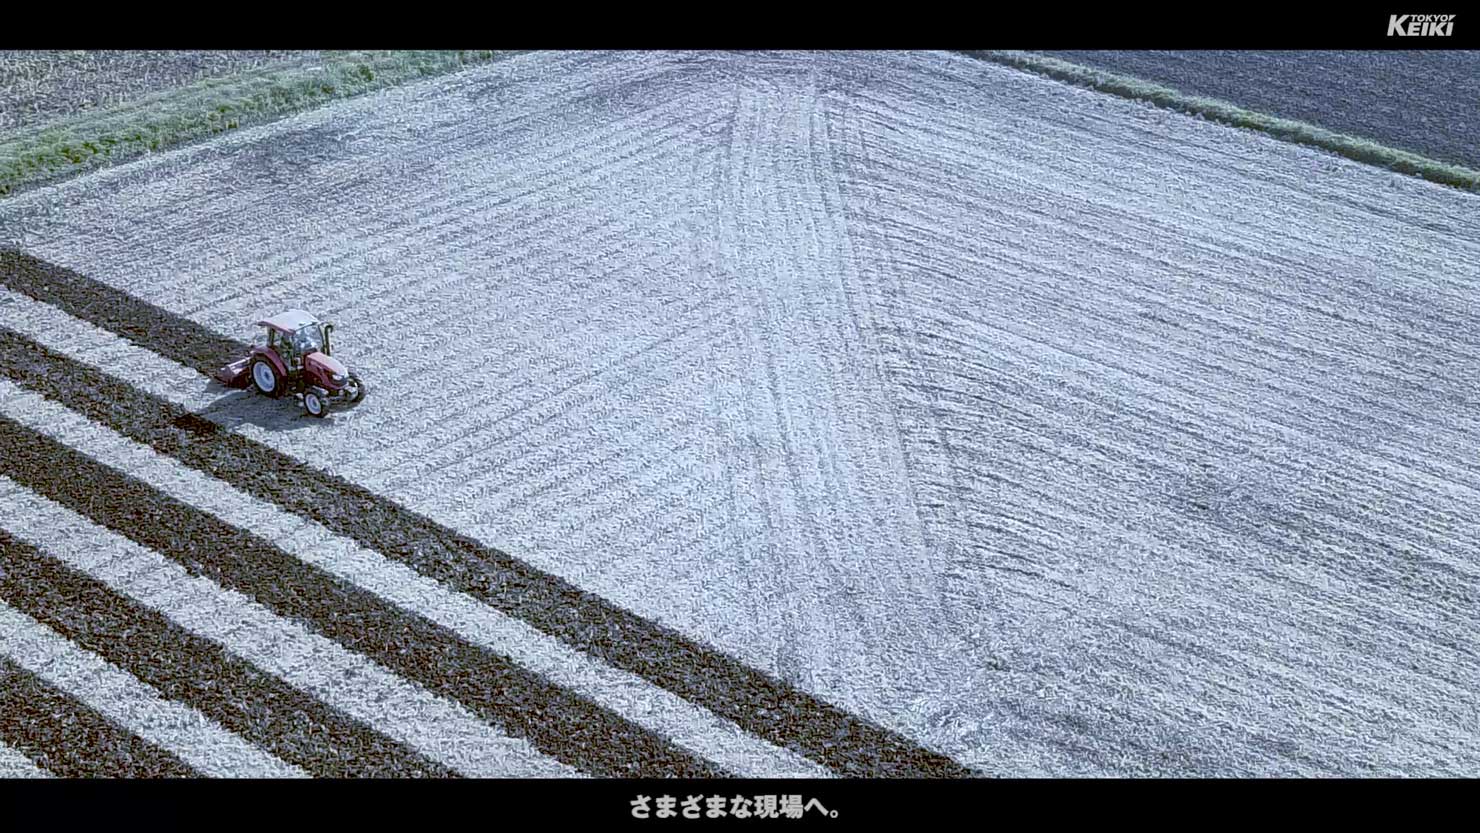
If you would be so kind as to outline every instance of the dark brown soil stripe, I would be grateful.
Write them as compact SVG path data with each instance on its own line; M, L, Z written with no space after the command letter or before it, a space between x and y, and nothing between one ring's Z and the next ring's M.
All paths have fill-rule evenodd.
M29 756L37 765L59 777L147 778L204 777L176 756L132 734L94 710L5 657L0 657L0 740Z
M977 774L950 758L837 707L715 649L626 610L501 551L474 540L348 481L325 473L83 365L43 349L18 334L5 335L1 370L13 379L190 466L222 478L243 491L310 519L517 618L571 645L737 723L744 730L816 761L847 777L969 777ZM77 273L13 250L0 251L0 283L113 332L154 352L207 374L245 350L246 345L218 336L198 324Z
M182 502L8 418L0 416L0 473L217 583L246 594L283 617L294 620L466 707L506 733L524 738L547 755L593 775L609 777L720 777L727 774L652 732L493 653L468 642L444 628L289 555L271 543ZM108 394L103 389L74 388L74 394L87 397ZM0 328L0 341L15 335ZM6 342L4 352L14 356L13 344Z
M113 591L106 585L0 530L0 599L154 687L166 697L189 705L268 752L319 777L456 777L456 773L326 705L226 651L223 646L190 633L161 614Z
M0 249L0 282L9 288L50 304L138 345L206 374L244 353L248 345L213 333L197 324L127 294L108 288L103 294L99 293L100 284L77 273L59 268L13 249ZM155 329L163 324L171 330Z

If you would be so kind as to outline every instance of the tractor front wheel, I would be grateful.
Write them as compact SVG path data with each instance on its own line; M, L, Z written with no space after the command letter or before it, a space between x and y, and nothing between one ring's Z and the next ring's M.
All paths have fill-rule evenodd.
M327 411L327 403L319 394L311 389L303 394L303 402L305 410L309 416L316 418L323 418Z
M349 399L349 403L354 404L359 402L364 399L366 392L366 388L364 382L355 374L351 373L349 376L349 382L353 389L353 393Z
M265 359L259 358L253 363L251 371L253 384L260 394L276 399L282 395L283 381L271 363Z

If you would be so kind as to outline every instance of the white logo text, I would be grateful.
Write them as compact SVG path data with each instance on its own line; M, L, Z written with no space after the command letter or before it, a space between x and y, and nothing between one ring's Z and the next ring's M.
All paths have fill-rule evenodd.
M1388 36L1452 36L1454 15L1450 15L1391 15L1388 29Z

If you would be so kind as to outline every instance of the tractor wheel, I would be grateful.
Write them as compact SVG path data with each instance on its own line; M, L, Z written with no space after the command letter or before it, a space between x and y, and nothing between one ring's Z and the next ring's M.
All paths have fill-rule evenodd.
M322 418L326 415L328 406L326 402L319 394L312 390L304 392L303 398L303 402L305 410L309 416L316 418Z
M259 393L272 398L279 398L282 394L284 386L283 381L271 363L265 359L259 358L252 363L251 373L253 385Z
M366 392L366 388L364 382L356 374L350 373L349 380L354 389L354 394L348 401L352 404L357 403L364 399Z

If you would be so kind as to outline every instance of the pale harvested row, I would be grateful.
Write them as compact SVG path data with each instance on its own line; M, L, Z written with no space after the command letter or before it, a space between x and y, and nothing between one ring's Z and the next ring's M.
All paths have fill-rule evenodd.
M163 398L193 411L209 411L244 395L213 384L198 372L136 345L118 335L78 319L56 308L0 285L0 324L79 361L99 368L150 394Z
M48 773L61 778L198 778L202 774L175 754L135 734L91 706L0 653L0 739L22 752Z
M43 778L53 777L50 773L40 767L30 758L23 753L6 744L0 743L0 779Z

